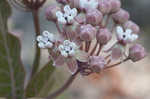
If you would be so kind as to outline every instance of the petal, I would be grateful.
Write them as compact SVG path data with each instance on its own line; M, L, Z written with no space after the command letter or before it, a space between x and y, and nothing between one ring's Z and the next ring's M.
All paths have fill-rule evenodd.
M124 33L123 28L121 26L117 26L116 30L117 32L117 34L121 34Z
M75 53L75 57L78 61L83 62L87 62L89 57L89 54L83 51L79 50L78 49Z
M56 14L57 18L63 17L63 13L61 11L57 11Z
M66 24L67 22L64 17L60 17L57 19L58 21L59 22L62 24Z
M77 9L75 8L74 7L71 11L71 16L73 17L77 16Z
M125 33L129 35L133 32L132 31L131 29L126 29Z
M61 55L65 57L68 57L68 53L64 52L66 51L61 51Z
M37 41L40 42L41 41L43 37L40 35L38 36L37 37Z
M50 48L54 45L50 42L47 42L45 45L46 47Z
M71 58L72 59L67 60L67 65L69 69L69 70L73 75L78 69L77 61L75 59Z
M65 40L63 43L64 46L69 46L71 42L69 40Z
M138 35L134 34L133 33L130 37L130 39L132 42L138 39Z
M65 14L69 15L71 10L70 6L68 5L64 6L64 8Z
M43 34L43 36L47 37L51 34L47 31L44 31Z
M41 48L45 48L45 44L43 42L39 42L41 43L38 43L38 47Z

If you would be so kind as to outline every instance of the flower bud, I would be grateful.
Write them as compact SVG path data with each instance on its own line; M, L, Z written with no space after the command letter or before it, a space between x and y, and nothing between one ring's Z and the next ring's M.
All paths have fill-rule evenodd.
M90 56L89 60L89 64L91 68L93 71L94 72L99 73L104 67L106 63L105 60L105 58L101 56Z
M100 0L99 2L98 9L104 14L108 14L110 12L112 7L111 8L111 4L110 0Z
M108 41L111 40L112 36L111 32L106 28L102 29L100 29L97 33L96 38L98 42L98 43L103 44L101 45L107 44Z
M139 44L137 44L133 45L133 46L129 48L129 58L134 62L138 61L142 59L146 56L146 52L144 48L144 47Z
M96 25L100 24L103 18L103 16L101 12L99 10L95 9L89 9L88 11L87 9L86 20L88 24Z
M81 25L80 28L80 36L81 40L88 41L90 41L95 38L97 30L96 32L96 27L95 29L92 25L88 24L86 25Z
M59 3L66 4L68 3L68 0L55 0Z
M48 21L53 20L55 21L57 19L56 14L56 12L61 10L58 6L54 5L49 6L46 10L46 13L45 13L47 20L50 20Z
M126 22L126 20L127 22L130 16L129 13L125 10L124 9L120 9L119 11L113 14L112 15L113 20L117 23L122 24Z
M80 0L69 0L71 7L76 8L78 8L79 10L80 6Z
M121 6L121 4L120 0L109 0L109 1L111 4L111 12L114 13L120 10Z
M123 25L125 29L130 29L134 32L132 33L139 33L140 29L139 26L132 21L128 21L123 24Z

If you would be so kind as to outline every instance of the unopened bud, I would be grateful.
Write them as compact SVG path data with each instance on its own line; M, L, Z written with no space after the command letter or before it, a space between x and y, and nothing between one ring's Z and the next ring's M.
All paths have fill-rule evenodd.
M111 9L112 9L110 0L99 0L98 10L99 9L103 14L107 14L110 13Z
M96 31L96 27L95 29L92 25L88 24L86 25L84 25L80 26L80 38L85 41L90 41L95 38L97 30Z
M105 60L105 58L101 56L91 56L89 60L89 66L90 64L92 71L93 69L93 72L99 73L104 67L106 63Z
M139 33L140 29L139 26L132 21L128 21L123 24L123 25L125 29L130 29L134 32L132 33Z
M142 59L146 56L146 52L144 48L144 47L139 44L137 44L133 45L133 46L129 48L129 58L134 62L138 61Z
M111 6L111 12L114 13L120 10L121 6L121 4L120 0L110 0Z
M120 9L119 11L113 14L112 15L113 20L117 23L122 24L126 22L126 20L127 22L130 17L129 13L125 10L124 9Z
M56 14L57 11L60 11L60 8L59 7L55 5L53 5L49 6L46 10L46 13L45 13L47 20L50 20L48 21L53 20L55 21L57 19Z
M98 42L98 43L103 44L101 45L107 44L108 41L111 40L112 36L111 32L106 28L102 29L100 29L97 33L96 38Z
M101 12L99 10L95 9L89 9L88 11L87 9L86 20L88 24L96 25L100 24L103 18L103 16Z

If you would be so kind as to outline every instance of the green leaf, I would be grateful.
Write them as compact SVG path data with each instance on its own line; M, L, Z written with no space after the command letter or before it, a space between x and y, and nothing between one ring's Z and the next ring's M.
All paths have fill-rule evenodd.
M55 69L52 65L52 62L48 62L40 71L35 74L35 75L29 83L28 87L27 85L26 93L27 97L31 97L35 96L34 97L36 96L41 97L46 96L51 89L54 83L54 81L52 77L52 74Z
M21 62L20 53L21 47L20 42L18 38L8 33L7 21L9 16L11 15L11 9L6 1L7 0L0 0L0 97L7 97L13 99L23 99L24 90L23 86L24 82L24 70Z

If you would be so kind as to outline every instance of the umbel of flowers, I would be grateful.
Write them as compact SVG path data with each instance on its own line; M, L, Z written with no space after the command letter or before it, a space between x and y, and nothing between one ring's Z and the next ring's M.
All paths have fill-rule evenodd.
M56 0L58 4L54 4L49 6L46 10L46 16L47 20L55 23L58 31L58 35L51 33L47 31L44 31L43 34L37 37L38 44L39 48L48 49L50 58L53 62L53 65L57 67L64 66L64 65L68 66L69 71L73 74L79 70L82 75L88 75L92 73L98 73L105 69L113 67L118 65L128 60L132 60L134 62L138 61L142 59L147 55L144 49L140 44L136 44L135 42L139 37L140 30L138 25L131 21L129 13L125 10L121 8L121 4L120 0Z

